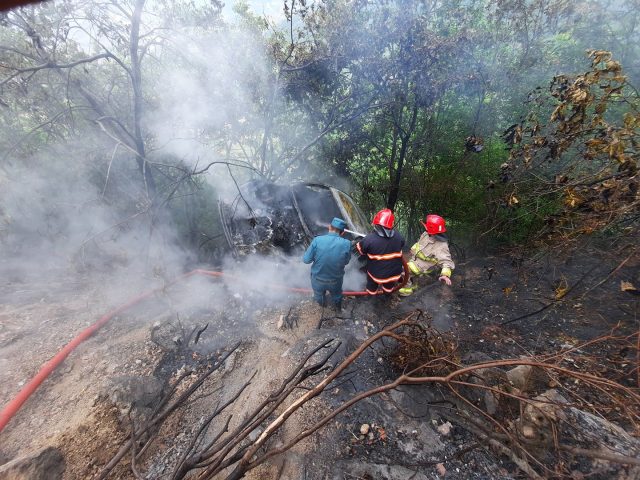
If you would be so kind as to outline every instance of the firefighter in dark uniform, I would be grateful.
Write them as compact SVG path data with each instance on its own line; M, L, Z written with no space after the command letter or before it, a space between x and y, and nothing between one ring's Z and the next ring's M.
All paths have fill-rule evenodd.
M401 234L393 229L395 219L391 210L383 209L376 214L373 220L374 231L365 236L355 247L360 255L366 256L367 260L366 268L367 278L366 290L370 295L385 294L391 293L402 278L404 269L402 259L405 241Z

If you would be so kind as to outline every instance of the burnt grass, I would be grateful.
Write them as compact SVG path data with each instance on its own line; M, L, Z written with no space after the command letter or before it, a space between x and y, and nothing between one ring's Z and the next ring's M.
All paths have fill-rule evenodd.
M389 302L378 299L351 299L346 301L342 318L325 321L324 328L344 328L344 320L365 319L372 323L374 332L419 309L433 326L457 339L457 353L463 364L481 361L547 355L567 350L602 336L624 337L639 332L640 297L634 291L623 291L621 281L640 286L639 260L630 247L611 254L602 248L592 247L577 252L548 249L528 258L516 252L457 260L453 289L439 284L427 284L411 297ZM410 478L437 478L437 463L445 466L447 478L521 478L524 474L504 456L497 455L469 432L454 423L448 435L441 436L436 428L445 423L453 406L444 388L434 385L400 387L397 391L363 400L340 416L336 428L321 432L319 445L341 445L331 453L331 447L320 448L312 457L329 455L337 459L331 470L339 478ZM578 350L567 356L567 368L600 375L637 389L638 349L627 341L611 339ZM352 374L327 398L334 407L356 392L393 380L400 373L388 359L393 350L383 347L368 350L349 370ZM592 403L603 405L602 398L576 384L568 387L583 399L585 407ZM590 471L590 464L577 457L565 472L599 475ZM614 406L605 410L607 419L628 429L633 429ZM317 467L310 459L305 468L309 478L324 478L328 467ZM363 436L359 430L362 424L369 424L369 433ZM508 414L517 417L517 408ZM413 452L411 445L421 446Z
M553 353L607 335L624 336L636 333L640 325L640 299L636 292L622 291L620 282L628 282L637 286L640 282L639 256L629 257L630 249L621 255L608 255L599 248L578 252L547 251L532 259L524 259L514 254L472 259L465 264L461 288L453 289L452 318L458 329L461 349L484 352L492 358L539 355ZM590 353L599 361L591 365L600 368L599 372L621 383L637 387L637 377L632 373L637 366L637 350L613 341L598 343ZM612 368L612 360L616 365L628 363L627 375L620 375L619 368Z
M602 250L595 249L579 252L546 251L528 259L516 253L470 258L459 263L455 271L453 288L437 285L428 285L423 294L403 300L397 310L399 316L416 308L432 314L436 328L455 331L461 352L483 352L493 359L547 354L614 332L618 336L634 334L640 325L640 298L636 292L621 291L621 282L628 282L636 286L640 283L640 260L637 256L629 258L621 268L617 268L631 251L623 252L622 256L606 255ZM632 363L637 361L635 350L615 351ZM607 354L607 342L599 347Z
M456 357L462 364L555 353L615 331L616 336L632 335L639 329L640 298L632 292L621 290L621 281L640 286L639 260L628 249L611 255L602 247L567 253L557 249L541 251L532 257L513 252L457 259L452 288L438 283L427 283L411 297L391 300L361 297L345 299L343 311L338 315L326 309L321 327L301 340L290 354L296 357L330 337L343 342L330 364L337 365L368 336L418 310L424 313L420 319L456 341ZM482 440L453 420L457 406L446 386L428 385L403 386L358 402L312 436L308 450L287 452L281 461L299 466L300 479L359 479L442 478L442 468L448 479L524 478L524 473L506 457L493 451ZM196 308L178 321L158 322L151 328L151 340L163 351L151 374L165 386L178 371L198 370L207 364L212 354L237 340L240 332L246 332L245 317L253 315L251 294L241 299L230 295L225 313L214 314ZM311 422L361 392L394 380L400 373L397 344L389 340L373 345L320 395L324 407L305 409ZM622 342L608 340L580 350L567 366L581 371L597 373L636 389L638 350ZM575 461L564 472L577 471L594 477L587 462ZM606 418L630 430L620 412L611 408ZM586 404L598 402L578 385L573 387ZM265 316L282 310L278 302L262 309ZM294 316L309 299L283 311ZM501 413L503 419L517 416L517 409ZM452 425L445 434L442 429L450 420ZM293 319L289 329L297 329ZM316 377L307 386L315 385ZM176 428L185 428L179 421Z

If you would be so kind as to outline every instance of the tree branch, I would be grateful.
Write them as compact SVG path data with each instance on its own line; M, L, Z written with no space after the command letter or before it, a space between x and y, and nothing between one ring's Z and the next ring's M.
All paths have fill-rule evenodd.
M72 68L78 65L92 62L99 59L106 58L115 58L111 53L102 53L97 55L65 64L58 64L52 61L48 61L40 65L26 68L16 69L14 74L11 75L0 83L0 87L2 87L14 78L24 73L35 72L45 69L63 69Z

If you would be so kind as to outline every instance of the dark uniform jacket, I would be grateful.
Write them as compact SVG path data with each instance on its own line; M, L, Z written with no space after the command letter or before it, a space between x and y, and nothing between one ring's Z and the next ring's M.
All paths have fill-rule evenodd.
M403 271L402 254L402 250L405 245L405 240L396 230L391 238L381 236L374 231L365 236L356 246L359 253L367 257L367 275L374 281L379 284L383 284L397 281L401 278Z

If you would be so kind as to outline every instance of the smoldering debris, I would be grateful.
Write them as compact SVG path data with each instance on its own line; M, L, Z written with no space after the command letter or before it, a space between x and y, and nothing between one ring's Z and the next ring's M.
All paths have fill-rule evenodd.
M233 199L220 198L219 209L226 238L235 257L257 253L268 255L290 255L302 252L315 236L326 233L326 229L333 217L339 217L345 220L350 231L366 231L367 225L364 215L349 195L333 187L321 184L303 183L286 186L276 184L262 180L254 180L241 186ZM346 238L355 239L355 235L348 233Z
M297 248L302 248L307 235L296 211L288 188L265 182L254 181L244 185L233 200L229 203L219 202L220 213L228 242L236 255L251 253L270 254L279 252L290 253Z

